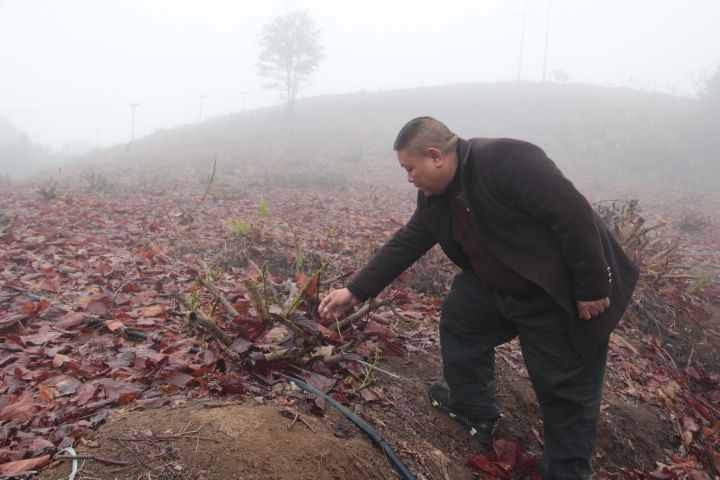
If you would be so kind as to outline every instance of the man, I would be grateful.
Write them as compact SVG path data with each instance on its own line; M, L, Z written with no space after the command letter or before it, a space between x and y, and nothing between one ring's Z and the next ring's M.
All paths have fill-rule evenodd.
M483 447L490 447L500 411L495 398L495 347L517 336L544 419L544 477L553 479L590 478L609 336L628 304L639 273L587 201L539 147L529 143L507 139L461 139L435 118L421 117L410 121L400 130L394 145L400 165L407 171L409 181L418 188L417 208L412 217L344 288L330 292L321 302L320 315L332 319L382 290L437 242L462 271L455 278L442 307L440 335L445 385L433 384L428 391L432 404L464 425Z

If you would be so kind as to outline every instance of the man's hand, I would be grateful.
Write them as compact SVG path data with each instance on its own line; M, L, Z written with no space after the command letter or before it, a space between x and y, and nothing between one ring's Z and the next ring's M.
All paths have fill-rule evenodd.
M352 294L350 290L346 288L332 290L328 295L323 298L321 302L318 310L322 319L336 319L352 307L360 303L360 301Z
M610 305L610 301L608 297L599 300L589 301L577 301L577 306L580 319L589 320L605 311Z

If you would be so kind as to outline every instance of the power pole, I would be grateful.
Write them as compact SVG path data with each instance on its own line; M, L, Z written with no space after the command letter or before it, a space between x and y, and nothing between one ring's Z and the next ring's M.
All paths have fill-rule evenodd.
M131 109L131 138L130 143L133 143L135 138L135 128L136 108L141 104L134 103L129 104L129 105Z
M248 91L242 91L237 93L241 96L241 100L240 111L244 111L246 109L247 105L247 95L252 92Z
M551 20L552 0L547 0L546 30L545 41L544 55L543 62L543 66L542 81L545 82L547 74L547 65L549 49L550 26Z
M203 120L203 111L204 103L208 96L204 95L200 97L200 106L199 121L202 122Z
M528 0L524 0L523 9L521 16L521 34L520 47L518 59L517 80L519 83L522 79L523 62L524 52L525 39L526 33L526 28L528 9Z

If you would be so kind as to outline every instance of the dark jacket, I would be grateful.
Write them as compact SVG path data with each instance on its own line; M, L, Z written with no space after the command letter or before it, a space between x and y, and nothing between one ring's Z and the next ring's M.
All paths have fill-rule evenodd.
M638 278L638 271L588 202L539 147L526 142L508 139L460 139L457 148L462 188L459 195L471 210L484 239L494 255L519 274L538 285L572 316L571 333L581 346L588 342L605 341L620 319L629 302ZM379 250L365 267L353 277L348 287L359 300L375 296L434 245L438 243L449 258L463 270L471 270L468 259L452 235L450 207L443 196L427 196L418 191L417 207L411 219ZM601 299L610 296L611 308L589 321L578 319L576 301Z

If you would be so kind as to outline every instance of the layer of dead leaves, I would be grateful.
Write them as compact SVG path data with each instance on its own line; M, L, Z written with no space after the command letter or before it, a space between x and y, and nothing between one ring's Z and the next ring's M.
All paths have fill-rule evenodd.
M8 191L0 229L0 476L41 469L60 449L80 443L86 433L104 423L110 408L122 405L135 408L168 404L172 397L249 394L283 399L286 381L278 371L299 375L342 402L383 401L383 391L369 381L373 367L386 353L425 348L429 332L400 328L422 318L437 318L440 299L407 288L413 277L402 279L390 292L395 310L378 310L344 326L319 322L315 312L319 291L341 282L370 255L373 249L402 223L413 206L411 197L387 193L299 194L285 191L213 196L205 204L180 190L164 194L102 195L63 191L49 201L39 201L36 192L20 188ZM624 468L620 475L636 478L709 478L720 471L720 377L698 365L675 365L659 338L643 330L634 331L632 317L622 335L634 337L611 344L610 368L624 378L619 393L633 400L662 405L677 425L678 448L651 473ZM488 475L500 478L537 471L536 464L515 440L498 441L493 455L472 457L469 464ZM674 312L688 312L699 298L682 278L669 279L647 276L639 298L673 304ZM225 344L192 319L203 311L232 342ZM199 280L209 278L233 308L226 307ZM324 402L312 398L310 408L322 412ZM264 300L262 306L247 285L255 285ZM186 296L190 309L176 303L177 295ZM649 310L642 305L633 311L636 317Z
M8 197L3 218L12 218L0 232L0 463L0 475L42 468L58 450L77 444L87 432L103 423L112 407L128 405L139 408L167 404L173 395L200 396L250 393L272 395L274 385L285 380L273 373L282 370L302 377L341 400L377 401L383 398L382 390L367 383L368 370L383 354L402 350L402 342L391 325L400 318L390 311L378 311L340 327L318 323L316 313L320 276L306 276L299 260L309 258L317 247L335 268L326 274L342 280L344 271L357 261L364 239L385 235L393 223L360 218L345 210L339 213L353 220L351 241L341 236L337 226L324 235L321 221L303 213L291 202L258 208L258 202L212 202L199 208L194 198L135 196L113 198L67 192L45 203L28 191L12 191ZM233 341L227 346L189 320L197 311L205 311ZM217 287L236 310L233 316L197 280L210 276ZM254 284L261 290L271 320L267 323L247 285ZM180 293L193 302L190 313L173 299ZM251 231L235 231L231 226L236 222L249 222ZM411 303L412 293L395 298L400 308ZM312 401L316 410L324 408L322 400ZM222 264L231 255L238 255L238 261ZM301 228L315 221L315 231ZM408 311L408 315L425 315L420 310ZM297 330L278 320L289 319ZM297 355L272 355L290 350ZM313 340L310 350L301 341ZM273 275L273 266L284 272Z

